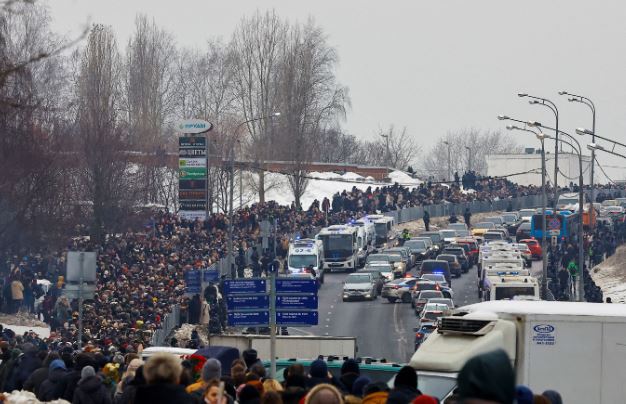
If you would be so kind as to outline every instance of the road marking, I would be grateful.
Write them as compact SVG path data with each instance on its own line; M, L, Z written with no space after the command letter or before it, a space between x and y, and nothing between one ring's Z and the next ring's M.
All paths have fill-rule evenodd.
M328 315L332 315L332 312L328 312Z
M330 308L333 309L334 307L334 305L330 305Z
M330 320L330 318L326 318L326 321L329 322Z

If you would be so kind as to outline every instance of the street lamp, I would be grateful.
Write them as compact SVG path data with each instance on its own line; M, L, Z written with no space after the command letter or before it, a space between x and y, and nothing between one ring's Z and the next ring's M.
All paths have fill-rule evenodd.
M388 165L390 161L389 142L389 135L385 134L380 134L381 137L385 139L386 145L386 159Z
M611 150L608 150L602 146L594 143L592 143L587 145L587 149L588 149L592 151L597 151L595 150L603 151L610 154L626 159L626 155L623 155L615 152Z
M532 130L524 127L524 128L513 125L508 125L505 127L509 130L518 130L532 133L541 141L542 175L542 240L541 238L542 246L542 274L543 278L542 287L542 295L545 300L547 297L547 281L548 277L547 268L547 253L546 232L547 228L546 221L547 195L546 197L546 185L545 181L546 177L545 144L545 136L543 133Z
M552 111L555 116L556 123L555 132L555 138L556 142L555 147L555 162L553 186L554 186L554 208L556 211L556 207L558 196L557 178L558 174L558 158L559 150L558 146L559 130L559 113L556 104L549 100L545 98L535 96L524 93L518 93L518 97L522 98L526 97L530 98L529 104L534 105L540 105L544 106L548 108Z
M579 274L578 297L578 301L584 301L584 252L582 232L583 230L583 220L584 202L583 181L582 154L583 150L579 142L571 135L563 131L557 131L561 134L570 139L573 143L561 139L551 138L571 146L578 154L579 164L579 230L580 232L578 236L579 258L579 263L578 265L580 270ZM538 122L529 122L529 126L542 128L550 130L555 130ZM551 137L544 135L546 139ZM591 210L589 213L591 218L592 213ZM556 205L555 207L555 214L556 212Z
M561 95L567 95L571 97L567 99L570 102L577 102L585 105L591 109L592 115L592 131L591 129L592 142L595 143L595 139L596 113L595 105L589 98L562 90L558 92L560 96ZM591 190L591 194L589 206L589 211L591 216L593 205L595 201L594 176L595 158L595 150L591 150L590 185ZM577 128L576 132L580 134ZM594 224L595 226L595 222L589 221Z
M471 152L471 148L467 146L465 146L465 148L468 152L468 172L470 172L472 168Z
M443 141L443 144L447 145L448 153L448 172L447 181L450 182L451 182L451 175L452 177L451 170L451 146L449 142L447 141Z

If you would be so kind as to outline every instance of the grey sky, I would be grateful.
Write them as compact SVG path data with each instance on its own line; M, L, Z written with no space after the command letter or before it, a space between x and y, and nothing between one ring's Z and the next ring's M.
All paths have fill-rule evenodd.
M49 0L56 30L76 34L87 20L113 26L122 45L131 34L136 13L143 12L155 18L157 23L173 33L180 46L201 46L206 38L220 36L227 40L242 16L273 7L280 16L303 21L311 14L323 28L340 55L339 79L350 88L352 107L344 126L350 132L364 138L373 138L377 129L388 125L405 126L427 149L446 132L471 127L489 130L504 129L504 124L495 119L499 113L553 124L550 111L517 98L516 93L522 91L546 97L558 103L562 117L561 128L572 133L577 126L591 127L591 113L581 104L570 104L556 92L564 89L587 96L597 104L597 133L626 143L626 23L626 3L622 1L580 0L539 1L469 0L400 1L318 0L314 2L291 0L166 1L162 0ZM607 165L626 166L626 161L601 154L600 162ZM519 143L535 146L537 142L520 133ZM614 168L611 173L620 179L626 176Z

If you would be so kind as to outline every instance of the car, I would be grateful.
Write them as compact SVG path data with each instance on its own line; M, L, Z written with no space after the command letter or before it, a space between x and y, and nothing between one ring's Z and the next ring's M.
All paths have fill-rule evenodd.
M439 233L441 237L444 241L444 244L448 244L453 242L457 236L457 234L455 230L449 229L443 229L445 230L440 230Z
M521 223L521 221L517 213L513 212L509 212L502 214L502 218L504 222L504 227L508 230L510 234L514 234Z
M458 247L463 248L463 249L468 260L468 263L470 268L474 265L474 261L472 257L471 251L471 247L469 244L465 243L459 243L457 240L456 242L450 245L450 247Z
M530 239L531 237L531 223L529 222L525 222L521 223L516 232L516 241L519 242L523 239Z
M521 243L516 243L512 244L513 247L520 252L521 255L524 260L524 265L528 268L532 267L532 254L527 244L523 243L519 242Z
M430 258L431 254L431 251L426 241L424 240L417 240L412 239L405 241L404 246L408 248L411 252L414 258L414 262L419 265L424 260Z
M442 254L451 254L456 255L461 265L463 273L467 273L470 269L470 265L469 260L465 254L464 248L460 246L447 246L442 252Z
M445 316L449 316L453 313L447 304L443 304L433 303L430 298L422 310L419 321L419 325L431 324L435 324L439 318Z
M420 279L426 280L438 283L442 286L449 286L443 275L439 274L425 274L420 277Z
M443 304L447 305L448 306L450 310L452 310L456 307L455 306L452 299L448 298L433 298L428 300L428 304L432 303Z
M443 243L444 245L443 239L442 239L440 234L436 231L426 231L428 232L423 232L418 236L423 237L429 237L433 243L433 247L437 247L434 249L439 249L443 248Z
M445 299L453 299L454 293L452 288L448 286L445 286L436 282L431 281L419 278L411 289L411 299L412 307L414 307L414 302L419 292L426 290L434 290L441 291Z
M342 297L344 302L353 299L362 299L373 300L377 298L376 282L372 273L353 273L348 275L343 283L343 290Z
M393 265L387 262L383 262L373 261L374 262L367 263L364 268L365 269L371 268L380 271L381 275L385 278L385 283L394 279Z
M398 299L403 303L410 303L412 299L411 298L411 290L412 288L418 280L418 278L411 277L409 278L404 278L396 279L390 282L386 283L383 287L381 296L386 299L391 303L395 303Z
M495 216L493 217L488 217L483 220L485 222L492 222L497 228L500 227L504 227L505 223L503 218L500 216Z
M621 206L609 206L604 208L604 212L606 216L611 217L612 220L617 223L618 222L624 222L625 212L624 208Z
M387 253L400 253L402 257L402 261L403 261L405 265L406 271L409 271L414 265L414 261L411 252L409 248L405 246L398 246L396 247L390 248L385 250L384 252Z
M471 236L471 232L469 230L465 229L466 230L455 230L457 234L457 241L459 237L467 237Z
M416 315L420 315L423 309L427 303L429 299L434 298L442 298L444 297L442 292L437 290L425 290L418 293L414 301L414 306Z
M523 239L519 241L519 243L523 243L527 245L531 253L532 258L535 259L541 259L543 255L542 250L541 244L538 240L534 239Z
M520 217L522 222L530 222L532 218L532 216L536 214L538 210L534 209L523 209L518 212L519 217Z
M380 269L374 266L368 266L361 269L356 272L357 274L362 273L368 273L372 274L376 290L377 295L380 295L382 293L382 289L384 285L388 280L382 273Z
M458 223L450 223L447 228L453 230L468 230L467 225L464 223L460 223L456 222Z
M419 272L420 276L428 273L443 274L449 285L451 285L451 274L449 265L447 261L441 260L424 260L421 265Z
M450 268L451 274L455 275L455 277L460 278L462 274L462 266L458 258L455 254L447 254L443 253L445 254L441 254L436 258L439 260L444 260L448 262ZM427 276L426 274L421 277Z
M476 235L481 236L486 232L491 229L495 229L496 225L492 222L478 222L472 226L472 235Z
M608 199L603 201L602 200L601 205L602 207L615 206L619 206L619 202L617 200L613 199Z
M505 239L502 233L497 231L490 231L492 230L485 232L483 235L484 240L487 242L501 240L505 240Z
M389 251L385 250L384 253L388 255L391 263L393 264L394 270L394 277L397 278L402 277L406 274L407 270L407 266L405 257L403 256L402 252L398 251Z
M479 248L479 244L477 240L473 237L468 237L464 238L457 238L456 245L467 245L469 249L466 249L466 254L470 260L470 263L472 266L478 263Z
M415 347L416 351L421 345L428 337L433 332L437 329L437 325L430 323L414 328L415 333Z

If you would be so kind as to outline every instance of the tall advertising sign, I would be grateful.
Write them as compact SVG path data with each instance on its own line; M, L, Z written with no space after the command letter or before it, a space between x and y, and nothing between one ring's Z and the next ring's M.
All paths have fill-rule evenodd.
M197 119L189 119L179 123L177 130L181 133L179 140L179 208L178 213L181 218L189 220L206 220L207 205L208 162L208 145L206 133L212 129L212 123Z

